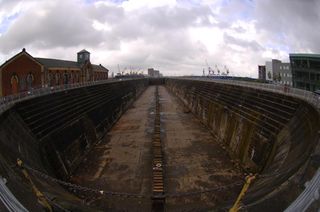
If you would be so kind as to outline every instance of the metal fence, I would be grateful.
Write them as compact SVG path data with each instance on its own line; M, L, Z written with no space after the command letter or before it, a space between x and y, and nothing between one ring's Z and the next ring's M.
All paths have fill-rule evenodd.
M28 212L28 211L14 196L6 185L7 180L4 177L3 179L0 175L0 203L2 202L9 212L17 212L15 211L24 212Z
M188 79L204 81L212 81L212 82L225 84L234 85L245 87L260 89L269 91L286 95L295 97L301 99L302 99L312 104L312 105L318 109L320 109L320 95L314 93L310 91L294 88L286 85L263 83L245 81L229 80L224 79L202 78L185 78Z
M310 206L313 202L319 200L320 188L320 167L318 170L312 179L312 180L306 183L306 187L305 189L294 202L292 202L290 206L284 211L286 212L305 211L310 207Z
M204 81L212 81L216 83L220 83L225 84L261 89L269 91L283 94L291 96L302 99L310 103L318 109L320 109L320 96L312 92L291 87L283 85L250 82L246 81L241 81L220 79L204 78L184 78L187 79L197 80ZM2 97L0 97L0 113L1 113L9 108L15 103L24 100L44 95L72 89L94 85L103 84L109 82L118 81L120 80L107 79L109 80L96 81L80 83L68 84L56 86L48 86L44 87L36 88L16 94ZM127 80L126 78L121 80Z
M53 93L57 93L57 92L69 90L77 88L89 86L102 84L116 81L120 81L119 80L109 79L107 80L95 81L80 83L69 84L54 86L49 86L37 88L33 88L27 91L21 92L13 95L3 96L5 97L0 97L0 114L2 113L12 106L16 103L25 100L45 95ZM123 81L125 80L124 78Z

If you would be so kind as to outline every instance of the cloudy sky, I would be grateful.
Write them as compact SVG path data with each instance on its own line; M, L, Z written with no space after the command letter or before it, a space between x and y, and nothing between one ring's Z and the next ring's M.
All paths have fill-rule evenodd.
M76 52L85 49L91 52L91 61L97 64L101 63L113 72L118 73L118 63L121 70L138 69L145 70L149 67L154 67L166 75L183 75L187 74L202 75L203 68L207 67L206 62L212 67L218 66L221 70L225 66L229 67L231 75L257 77L257 65L273 58L289 61L288 54L296 52L320 53L320 0L126 0L0 0L0 64L25 48L32 56L72 60L76 60Z

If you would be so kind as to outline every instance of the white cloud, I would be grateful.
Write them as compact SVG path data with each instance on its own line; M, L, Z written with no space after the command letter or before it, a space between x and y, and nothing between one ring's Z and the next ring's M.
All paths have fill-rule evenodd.
M117 66L143 68L154 67L166 74L182 75L187 74L202 75L202 70L205 66L205 59L212 67L216 64L220 67L227 65L233 74L245 76L257 76L257 65L273 58L278 58L288 62L288 52L320 52L320 46L318 40L320 33L318 24L320 20L319 13L320 3L315 1L283 0L285 1L267 0L252 1L234 0L138 0L121 1L109 0L105 1L71 0L67 1L59 0L46 1L38 0L0 0L0 31L2 22L7 24L0 33L0 64L25 47L33 56L74 59L77 51L85 48L92 52L92 59L94 63L101 63L117 73ZM6 19L17 13L15 19L8 22Z
M177 4L175 0L151 0L153 1L147 0L131 0L129 1L124 1L122 4L123 8L128 11L136 10L141 9L147 9L160 7L165 6L169 6L171 7Z

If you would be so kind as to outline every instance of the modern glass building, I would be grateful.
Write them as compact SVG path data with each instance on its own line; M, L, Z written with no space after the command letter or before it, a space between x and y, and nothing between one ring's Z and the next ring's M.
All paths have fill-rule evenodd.
M320 54L299 54L293 53L291 54L290 55L290 60L293 78L292 77L293 83L293 87L310 91L320 90Z

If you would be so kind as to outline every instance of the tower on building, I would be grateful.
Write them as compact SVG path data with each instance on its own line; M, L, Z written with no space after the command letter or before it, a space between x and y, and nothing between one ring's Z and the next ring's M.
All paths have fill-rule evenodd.
M77 53L77 62L81 64L83 64L87 61L91 62L90 61L90 52L88 52L88 51L84 49L82 50L81 51Z

